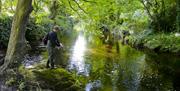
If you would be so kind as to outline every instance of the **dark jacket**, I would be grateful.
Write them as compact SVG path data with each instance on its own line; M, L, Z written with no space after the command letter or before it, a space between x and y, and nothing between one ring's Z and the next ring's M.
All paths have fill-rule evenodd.
M53 31L52 31L48 33L45 38L48 42L49 40L53 47L54 46L58 46L59 48L60 44L59 41L57 37L57 33Z

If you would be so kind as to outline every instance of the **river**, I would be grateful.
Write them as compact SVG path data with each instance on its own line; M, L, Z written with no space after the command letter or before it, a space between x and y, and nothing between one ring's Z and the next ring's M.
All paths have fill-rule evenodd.
M111 48L108 44L103 44L101 40L98 37L89 35L89 33L87 37L87 33L83 33L83 29L79 28L77 33L71 32L66 32L61 35L64 35L60 37L60 41L64 44L64 49L59 51L57 56L57 60L56 64L63 65L67 70L71 71L76 72L77 75L81 75L86 77L88 81L86 83L84 90L87 91L180 91L180 57L176 55L168 53L156 53L152 51L140 51L130 47L130 46L120 44L120 49L118 53L115 47ZM32 68L31 64L28 60L27 68ZM41 56L38 56L38 59L41 60Z
M130 46L120 44L120 48L119 52L116 52L116 48L114 47L111 48L108 44L103 44L101 40L97 37L93 36L88 36L80 29L77 33L69 32L63 34L63 38L59 38L64 45L64 49L59 51L59 53L57 57L59 65L62 65L61 61L66 62L66 68L70 71L75 71L79 75L85 76L88 80L84 88L85 91L180 91L180 56L168 53L157 53L150 51L140 51L130 47ZM27 60L25 64L26 68L33 68L34 61L28 61L33 59L37 61L42 60L42 55L38 56L34 55L37 57L31 57L27 56ZM0 82L0 88L4 88ZM63 56L67 54L69 56ZM64 62L63 64L64 67Z
M85 90L86 91L172 91L176 90L176 91L180 90L180 79L179 81L180 73L180 57L170 54L162 54L164 53L158 54L153 52L145 51L147 52L137 50L125 45L120 45L120 51L121 52L117 53L114 47L111 49L106 45L102 44L101 41L96 38L88 37L84 37L83 33L79 33L79 34L75 39L75 43L71 45L70 51L71 49L67 68L69 70L74 70L76 71L78 75L82 75L87 77L89 80L86 85Z

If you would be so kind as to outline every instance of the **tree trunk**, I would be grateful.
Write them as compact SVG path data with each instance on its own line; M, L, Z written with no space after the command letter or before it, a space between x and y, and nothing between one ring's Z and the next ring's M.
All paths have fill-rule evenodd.
M176 0L177 4L176 2L177 6L177 21L176 19L177 25L177 32L180 32L180 0Z
M32 0L18 0L18 4L17 5L16 10L13 21L11 31L10 37L8 45L8 49L7 50L5 59L4 63L0 68L0 74L5 72L6 69L10 69L17 68L22 61L23 59L23 57L26 51L27 47L25 36L25 32L26 24L28 20L29 16L32 11L33 7L32 9Z

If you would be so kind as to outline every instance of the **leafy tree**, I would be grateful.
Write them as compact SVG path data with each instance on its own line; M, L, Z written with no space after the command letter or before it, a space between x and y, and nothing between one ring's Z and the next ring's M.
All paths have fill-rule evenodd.
M8 15L12 16L15 12L16 7L17 3L17 0L1 0L2 5L1 8L2 13L8 14Z
M0 32L1 30L0 35L0 48L6 48L8 44L9 36L11 28L12 18L13 17L1 16L0 17Z
M32 9L32 0L18 0L18 2L15 15L13 21L12 25L10 38L7 51L5 59L5 63L0 68L1 69L0 72L1 74L5 72L4 71L8 68L8 69L15 68L21 63L21 60L23 60L24 52L25 54L25 49L27 49L26 47L25 32L26 24L28 20L29 14L31 13Z
M176 4L175 0L141 0L141 1L145 8L149 16L152 28L156 31L162 31L169 32L174 31L176 27L174 26L176 22L176 11L173 11L177 8L175 8Z
M177 27L177 31L180 32L180 1L178 0L176 0L177 8L177 16L176 20L177 24L176 23Z

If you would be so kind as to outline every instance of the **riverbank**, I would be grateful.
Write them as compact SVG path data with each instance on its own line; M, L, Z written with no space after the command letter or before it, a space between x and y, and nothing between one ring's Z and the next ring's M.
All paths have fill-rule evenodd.
M17 72L13 71L17 69L12 70L8 70L8 72L11 71L8 75L3 75L0 80L0 90L5 91L5 90L10 91L14 91L18 90L23 91L59 91L60 88L63 91L82 91L82 87L84 87L84 86L80 80L82 81L86 80L81 76L77 76L76 73L72 72L70 72L64 68L63 68L59 66L57 68L53 69L47 69L45 65L47 60L47 59L44 55L43 58L41 60L30 65L26 65L23 61L23 63L17 70ZM32 58L30 58L29 63L31 63ZM35 59L34 61L36 61ZM85 80L82 80L83 79Z
M157 52L173 53L178 54L180 53L180 35L177 33L149 33L147 31L136 35L132 35L125 38L129 40L128 44L132 47L140 49L149 49L154 51Z
M57 91L60 89L63 91L81 91L82 87L82 84L79 83L82 83L78 80L76 79L81 79L81 77L75 75L77 74L73 72L70 72L64 68L63 69L63 65L58 65L56 69L47 69L45 65L48 58L47 56L47 52L43 51L46 49L40 44L39 46L34 46L36 47L32 49L28 51L28 52L24 57L24 61L23 61L21 66L17 69L8 70L8 72L11 71L7 76L3 75L0 75L1 76L2 76L0 80L0 91L2 90L3 91L7 90L8 91L14 91L18 90L23 91L38 91L42 90L49 91ZM0 51L0 57L3 57L0 59L3 59L5 55L5 51L1 50Z

